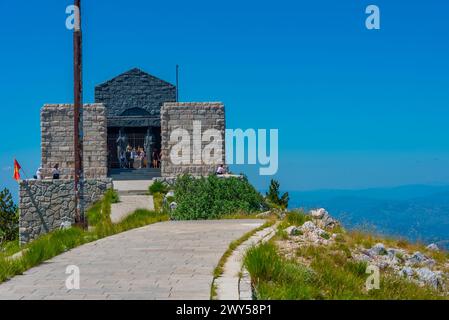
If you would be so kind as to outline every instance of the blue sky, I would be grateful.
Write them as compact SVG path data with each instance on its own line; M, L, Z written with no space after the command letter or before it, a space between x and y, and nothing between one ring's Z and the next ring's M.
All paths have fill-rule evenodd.
M93 101L93 86L136 66L173 83L176 63L181 67L180 100L185 101L223 101L226 106L227 128L279 128L279 170L277 176L285 190L299 190L329 188L358 188L392 186L408 184L449 184L449 62L448 21L449 3L437 0L421 1L333 1L329 0L305 1L292 0L264 1L199 1L97 0L85 1L83 6L85 103ZM72 102L72 33L65 28L65 9L72 1L44 0L40 8L32 1L0 1L0 134L0 186L15 189L12 174L13 157L17 158L30 177L39 165L40 147L39 110L44 103ZM381 12L381 30L366 30L365 25L365 7L370 4L379 5ZM233 170L246 172L259 188L264 188L270 177L258 177L256 168L242 167Z

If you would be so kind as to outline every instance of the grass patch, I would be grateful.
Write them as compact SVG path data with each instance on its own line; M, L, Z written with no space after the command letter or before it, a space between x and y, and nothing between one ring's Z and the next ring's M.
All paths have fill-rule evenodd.
M153 193L153 198L154 208L156 212L163 212L163 205L164 195L163 193L155 192L157 193Z
M422 287L390 273L381 273L381 281L379 290L366 291L365 284L367 278L365 262L356 262L348 258L347 253L341 248L341 244L329 247L317 246L302 247L297 253L301 257L307 259L311 264L307 267L294 260L288 260L279 254L276 246L272 241L252 248L246 253L244 263L251 275L257 298L262 299L280 299L287 300L310 299L356 300L367 299L442 299L438 292L426 287Z
M12 255L22 250L19 244L19 240L13 240L15 241L10 241L0 244L0 257L7 257Z
M19 258L13 260L7 257L5 252L14 253L18 250L18 246L11 244L11 247L0 254L0 283L33 267L53 257L78 246L105 237L132 229L158 222L168 220L168 215L145 210L137 210L119 223L113 225L110 219L111 203L115 202L114 192L108 190L102 200L96 203L89 209L87 213L90 225L94 227L87 231L74 227L63 230L56 230L37 239L22 247L24 254Z
M128 216L119 223L114 225L116 233L117 233L144 226L158 222L165 221L169 219L168 215L157 213L159 212L150 211L142 209L138 209L132 214Z
M236 248L241 244L247 240L257 232L271 226L275 223L275 220L269 220L259 227L253 230L248 232L238 239L232 242L231 243L228 248L220 259L216 267L213 272L214 279L213 280L211 290L211 299L214 299L216 296L216 290L215 279L219 277L223 274L224 269L223 269L226 262Z
M160 193L165 195L169 190L169 186L163 182L159 181L155 181L150 185L148 190L151 195L153 195L157 193Z
M286 216L285 221L290 225L298 226L302 226L306 221L310 221L311 219L312 218L308 215L302 210L293 210L295 211L288 212Z

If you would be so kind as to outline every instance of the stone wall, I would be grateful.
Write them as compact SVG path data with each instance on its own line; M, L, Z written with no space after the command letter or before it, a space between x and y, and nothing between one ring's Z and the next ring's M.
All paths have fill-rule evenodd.
M74 204L74 184L73 180L20 180L19 191L20 196L19 205L20 212L19 225L20 244L24 244L34 239L41 235L60 228L62 222L68 221L74 222L75 209ZM97 179L95 180L87 180L85 183L84 193L85 205L86 208L101 198L107 189L112 188L112 179Z
M41 111L41 139L42 163L44 178L51 178L51 171L54 165L58 163L60 167L61 175L61 179L66 179L73 178L74 172L74 141L73 120L74 114L73 105L67 104L58 104L52 105L48 104L43 107ZM85 179L104 178L107 176L107 128L106 111L104 105L100 104L85 104L83 116L84 128L84 151L83 158Z
M162 164L161 173L162 177L174 177L180 174L186 173L196 176L202 176L214 173L218 165L225 163L225 115L224 104L217 102L193 102L189 103L164 103L161 112L161 140ZM179 150L179 144L181 140L185 143L190 145L190 148L183 149L187 155L177 152L187 157L182 163L174 163L173 150ZM215 162L205 161L204 153L210 146L210 141L214 141L220 146L220 150L212 150ZM180 130L184 130L188 134L187 141L179 137ZM210 138L208 136L212 129L219 134L219 138ZM200 124L200 130L198 130L198 124Z

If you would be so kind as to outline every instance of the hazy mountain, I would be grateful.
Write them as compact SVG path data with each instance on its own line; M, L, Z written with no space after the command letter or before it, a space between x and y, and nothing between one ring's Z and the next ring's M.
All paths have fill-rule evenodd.
M413 240L419 240L425 242L436 242L440 245L449 248L449 186L429 186L418 185L393 188L382 188L358 190L326 190L299 192L290 192L290 208L303 207L307 209L318 207L324 207L333 215L344 223L348 228L356 228L369 229L382 234L403 237Z

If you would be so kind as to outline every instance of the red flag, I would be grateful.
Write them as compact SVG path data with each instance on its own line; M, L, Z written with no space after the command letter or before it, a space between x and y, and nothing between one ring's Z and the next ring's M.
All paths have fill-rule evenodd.
M13 178L17 181L19 181L21 177L20 176L20 171L21 167L19 163L18 163L16 159L14 159L14 174Z

